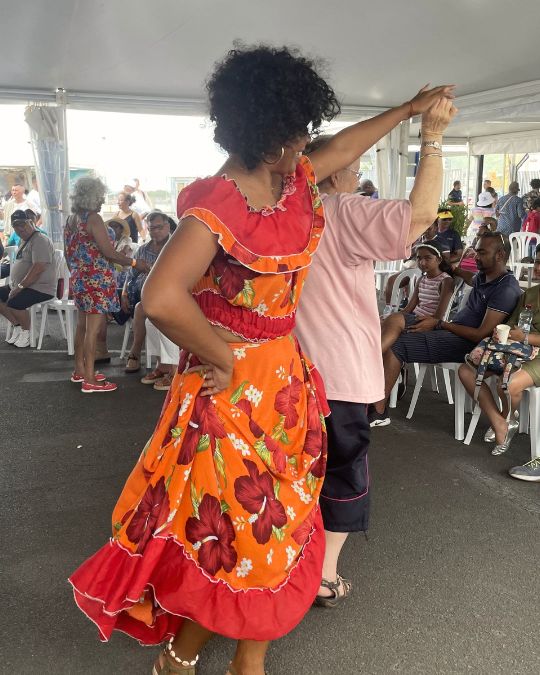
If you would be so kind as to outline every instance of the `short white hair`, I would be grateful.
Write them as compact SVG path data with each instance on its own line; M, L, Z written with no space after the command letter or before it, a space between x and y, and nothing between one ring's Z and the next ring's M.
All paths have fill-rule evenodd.
M71 202L71 209L73 213L88 211L99 212L105 200L105 195L107 191L106 185L98 178L87 176L78 179L74 186L73 192L70 196Z

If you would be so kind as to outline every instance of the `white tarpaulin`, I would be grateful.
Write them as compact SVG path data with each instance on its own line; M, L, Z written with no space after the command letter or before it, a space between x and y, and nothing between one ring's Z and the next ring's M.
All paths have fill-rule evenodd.
M25 112L25 118L31 130L31 138L42 206L43 227L51 238L55 247L61 247L63 243L63 227L62 206L67 209L67 204L62 205L62 194L66 176L67 150L64 136L63 109L59 107L52 107L35 105L28 106Z
M517 153L531 153L540 152L540 132L527 131L525 132L516 132L491 136L483 136L470 139L471 154L476 155L502 153L512 154Z
M395 128L376 145L377 160L377 185L380 197L386 199L405 198L408 152L409 130L410 122L406 121Z

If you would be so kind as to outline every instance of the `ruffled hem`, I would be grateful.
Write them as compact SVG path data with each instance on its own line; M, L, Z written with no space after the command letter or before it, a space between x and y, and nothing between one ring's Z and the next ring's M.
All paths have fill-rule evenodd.
M312 257L319 245L324 229L323 209L311 163L307 157L302 157L298 165L293 185L289 186L282 203L273 210L251 211L247 207L245 198L231 179L220 177L213 177L196 181L182 191L178 197L177 210L178 218L194 217L204 224L216 235L223 250L244 266L258 273L269 274L280 274L297 271L310 265ZM255 252L254 247L261 247L261 252Z
M143 645L156 645L176 634L184 618L188 618L218 634L231 639L274 640L291 631L301 620L310 607L319 588L325 544L321 515L318 509L313 532L300 557L285 581L277 588L235 590L220 580L209 577L184 553L183 546L172 539L152 538L142 555L132 554L113 540L84 563L70 578L77 605L97 627L102 641L108 641L114 629L119 630L135 638ZM140 600L150 594L154 608L151 624L136 616Z

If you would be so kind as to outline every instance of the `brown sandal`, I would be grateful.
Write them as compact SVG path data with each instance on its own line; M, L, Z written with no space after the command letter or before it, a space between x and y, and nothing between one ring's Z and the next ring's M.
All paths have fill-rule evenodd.
M352 591L352 582L338 575L336 582L331 582L323 578L320 585L328 589L334 594L330 596L325 596L317 595L315 599L314 604L321 607L330 608L336 607L338 604L351 595Z
M139 371L141 366L140 365L140 358L134 354L130 353L127 358L125 370L126 373L134 373Z

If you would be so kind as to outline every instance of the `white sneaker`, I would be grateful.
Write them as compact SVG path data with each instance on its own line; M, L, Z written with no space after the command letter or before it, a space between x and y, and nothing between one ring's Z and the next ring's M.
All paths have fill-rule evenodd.
M22 329L20 325L18 325L13 327L11 334L11 336L5 340L8 344L14 344L15 342L18 338Z
M30 346L30 330L21 330L19 336L13 344L17 347L21 348L25 348Z

